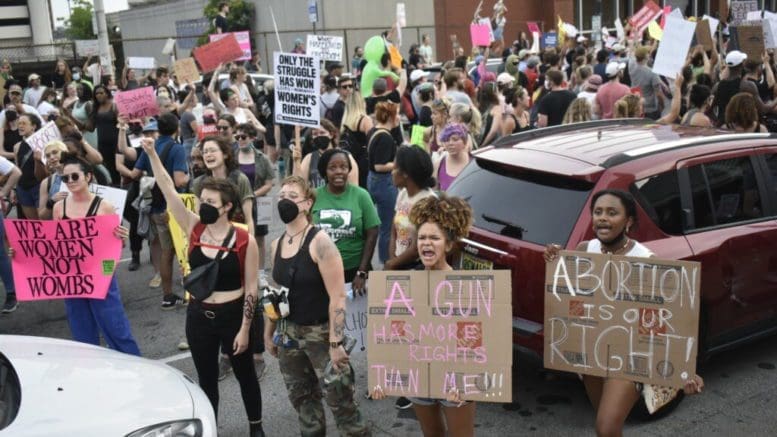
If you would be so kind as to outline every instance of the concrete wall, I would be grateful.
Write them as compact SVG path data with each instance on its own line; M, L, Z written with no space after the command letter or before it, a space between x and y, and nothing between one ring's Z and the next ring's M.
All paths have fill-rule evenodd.
M162 64L170 61L160 53L166 38L175 36L175 21L201 17L206 0L184 0L178 2L129 10L110 15L109 20L120 26L124 39L147 38L159 38L155 40L123 43L126 56L154 56ZM355 45L363 45L368 38L390 28L396 13L396 2L380 0L318 0L319 20L316 27L318 33L345 36L345 61L349 61ZM278 49L278 42L273 25L271 9L275 16L282 48L287 51L291 50L297 37L305 40L306 34L313 33L313 26L309 21L307 10L308 0L261 0L255 2L254 49L260 53L266 66L272 59L272 53ZM403 52L413 43L418 41L420 34L427 33L434 35L434 0L405 0L408 27L403 34ZM178 49L178 58L189 56L188 50Z

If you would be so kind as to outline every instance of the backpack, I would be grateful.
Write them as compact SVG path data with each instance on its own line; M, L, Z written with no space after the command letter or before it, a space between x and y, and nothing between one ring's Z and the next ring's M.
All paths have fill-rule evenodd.
M234 227L236 238L235 244L228 250L231 251L237 252L240 267L241 283L244 285L246 258L247 248L249 240L247 231L239 227ZM204 246L200 242L200 238L206 227L203 223L198 222L192 230L190 239L189 250L190 255L192 251L196 246Z

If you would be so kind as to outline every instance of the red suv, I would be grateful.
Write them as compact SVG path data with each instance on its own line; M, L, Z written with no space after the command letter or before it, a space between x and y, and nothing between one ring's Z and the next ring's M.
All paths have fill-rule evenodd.
M766 134L732 134L726 131L651 124L643 120L608 120L529 131L503 138L496 145L474 152L474 159L456 179L448 193L466 198L474 210L474 227L469 238L463 241L459 265L465 269L508 269L512 270L514 343L543 354L543 289L545 266L542 255L545 245L553 242L573 251L580 241L593 238L589 205L592 194L609 187L631 192L639 203L638 226L629 234L663 258L701 261L702 265L702 304L700 322L700 355L721 350L736 343L773 332L777 326L777 137Z

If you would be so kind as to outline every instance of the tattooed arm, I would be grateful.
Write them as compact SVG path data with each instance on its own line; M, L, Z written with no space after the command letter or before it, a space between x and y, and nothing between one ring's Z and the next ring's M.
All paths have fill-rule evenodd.
M312 258L317 264L329 296L330 342L338 342L343 339L345 327L345 286L343 274L343 266L342 259L336 247L327 234L323 232L319 232L314 239L310 249Z
M242 325L235 338L233 347L235 355L244 352L248 348L250 327L255 314L256 306L258 298L257 284L258 278L258 272L255 267L258 263L258 246L253 236L248 234L248 243L245 260L244 272L244 307Z

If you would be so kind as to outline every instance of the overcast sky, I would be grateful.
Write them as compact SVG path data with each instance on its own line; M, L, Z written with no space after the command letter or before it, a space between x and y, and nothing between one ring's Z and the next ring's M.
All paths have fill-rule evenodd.
M65 19L69 18L68 11L68 0L50 0L52 7L52 12L54 16L54 20L55 26L59 25L64 22L56 19L61 17ZM127 0L103 0L103 3L106 9L106 13L114 12L126 9L128 8ZM70 0L71 4L71 8L75 4L75 0Z

